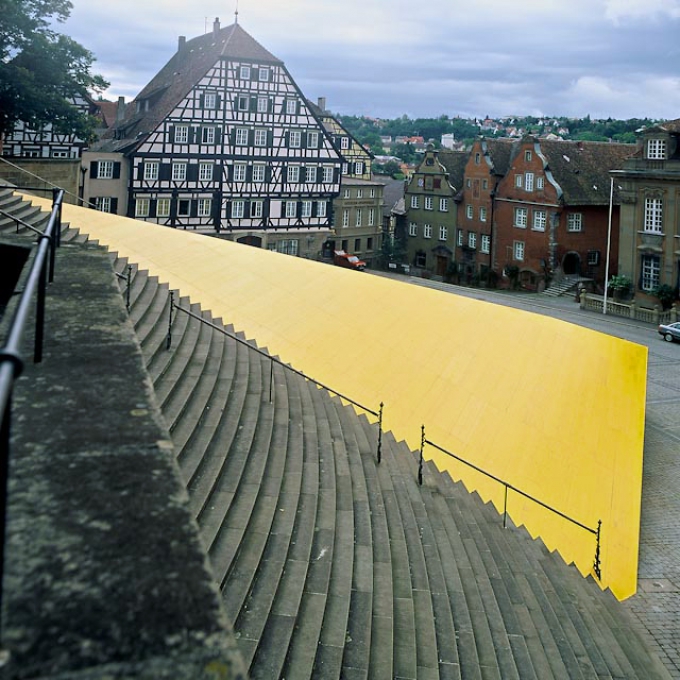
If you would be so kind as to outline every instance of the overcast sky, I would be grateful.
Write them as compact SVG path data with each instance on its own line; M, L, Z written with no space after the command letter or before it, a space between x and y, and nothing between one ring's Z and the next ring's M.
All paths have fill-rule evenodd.
M457 0L247 0L239 0L239 25L283 62L308 99L326 96L328 109L336 113L391 118L405 114L411 117L541 115L605 118L680 118L680 0ZM223 27L234 22L235 0L73 0L74 9L66 24L58 27L96 54L95 70L112 83L105 97L132 99L175 52L179 34L193 38L211 29L214 18L219 16Z

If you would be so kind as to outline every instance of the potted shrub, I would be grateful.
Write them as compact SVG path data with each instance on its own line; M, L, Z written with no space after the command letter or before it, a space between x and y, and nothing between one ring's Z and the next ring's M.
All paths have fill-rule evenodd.
M608 284L608 289L612 291L615 299L620 300L627 299L633 287L633 284L631 279L624 275L617 275L612 277Z
M676 289L667 284L662 284L652 289L652 294L659 299L663 310L671 309L670 308L677 298Z

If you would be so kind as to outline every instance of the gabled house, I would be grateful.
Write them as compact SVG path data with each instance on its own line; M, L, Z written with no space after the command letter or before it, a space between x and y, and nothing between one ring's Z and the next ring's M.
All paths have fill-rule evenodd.
M443 151L438 152L430 144L420 164L415 169L406 186L404 198L407 215L408 228L405 247L408 263L419 269L438 276L446 276L450 271L450 265L454 260L457 219L455 198L462 183L462 171L466 155L459 152Z
M494 210L495 236L494 258L500 269L517 268L521 283L528 287L539 287L553 275L578 275L593 279L598 286L604 285L610 203L610 171L622 167L626 158L634 152L635 147L627 144L541 140L528 136L519 141L513 149L506 175L497 187ZM611 252L616 254L618 247L618 196L614 195L611 234Z
M488 281L490 272L498 267L493 257L494 249L493 229L494 217L494 197L498 184L505 175L514 141L507 139L491 139L482 137L476 140L466 158L462 187L457 198L458 206L458 226L456 236L456 246L455 259L458 265L458 278L461 282Z
M675 289L676 300L680 278L680 118L648 128L642 133L637 151L625 161L622 169L612 172L615 185L620 186L621 203L619 255L619 273L629 276L635 285L636 297L644 301L650 300L654 290L662 284Z
M189 229L291 254L318 255L333 226L332 203L340 188L342 157L332 139L282 62L251 37L238 23L222 28L217 18L211 32L190 40L180 37L177 52L133 101L122 119L84 156L85 198L106 209L116 200L119 213L176 228Z

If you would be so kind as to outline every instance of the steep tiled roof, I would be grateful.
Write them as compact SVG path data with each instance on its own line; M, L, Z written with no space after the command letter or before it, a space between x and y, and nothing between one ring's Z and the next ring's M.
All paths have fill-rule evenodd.
M483 145L491 158L494 174L501 176L505 175L509 167L510 159L513 146L518 141L507 138L484 138Z
M371 179L384 185L383 195L384 197L384 205L383 210L384 214L389 215L395 206L401 201L403 204L404 188L404 180L394 179L385 175L373 175Z
M610 171L624 168L624 161L636 151L636 145L614 143L596 142L556 141L540 140L540 148L555 179L562 188L565 203L573 205L603 205L609 203L610 191Z
M456 190L460 190L463 186L465 166L469 157L469 152L445 150L439 150L438 155L439 160L449 173L449 182Z
M124 120L117 124L104 136L101 144L94 147L102 150L111 146L110 140L124 138L129 141L123 146L128 146L131 140L140 140L155 129L161 122L221 57L240 59L262 63L279 64L284 63L263 47L238 24L229 26L186 41L128 107ZM138 112L135 102L149 100L149 109Z

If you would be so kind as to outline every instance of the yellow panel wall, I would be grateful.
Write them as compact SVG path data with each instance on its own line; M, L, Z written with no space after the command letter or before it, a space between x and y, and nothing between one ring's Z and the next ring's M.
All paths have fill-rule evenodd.
M547 317L238 244L66 205L63 219L166 282L296 368L370 408L385 402L384 427L417 450L423 423L427 438L593 528L602 519L602 581L620 599L635 593L638 556L647 348ZM510 492L508 508L512 518L586 574L591 572L595 550L595 537ZM503 488L427 446L424 454L502 510Z

